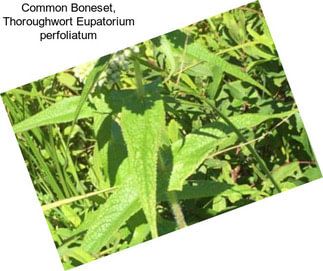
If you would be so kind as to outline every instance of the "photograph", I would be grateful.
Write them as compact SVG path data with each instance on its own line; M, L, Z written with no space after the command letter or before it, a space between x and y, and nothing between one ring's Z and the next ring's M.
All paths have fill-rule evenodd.
M260 200L321 178L321 173L277 51L260 5L258 1L209 18L99 58L3 93L1 97L4 104L41 207L63 266L67 270L120 251Z

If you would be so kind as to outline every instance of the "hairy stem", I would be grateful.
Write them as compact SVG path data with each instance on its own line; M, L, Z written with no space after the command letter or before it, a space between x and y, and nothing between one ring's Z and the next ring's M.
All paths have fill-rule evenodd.
M168 196L171 207L177 224L180 229L186 227L187 225L185 221L184 215L183 215L181 207L177 199L176 192L174 191L170 191L172 192L168 192Z
M180 205L178 202L177 198L176 193L175 191L170 191L167 193L170 205L171 208L174 215L175 220L179 228L183 228L187 226L186 221L185 223L185 218ZM165 172L167 170L162 156L160 152L158 154L160 164L159 162L159 164L161 171Z

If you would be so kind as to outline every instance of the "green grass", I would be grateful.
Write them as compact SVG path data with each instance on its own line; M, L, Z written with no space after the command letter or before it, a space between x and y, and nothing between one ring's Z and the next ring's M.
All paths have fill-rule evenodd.
M258 3L254 2L243 8L239 8L144 42L135 46L7 92L2 97L64 268L68 269L141 243L151 239L319 178L321 174L276 50Z

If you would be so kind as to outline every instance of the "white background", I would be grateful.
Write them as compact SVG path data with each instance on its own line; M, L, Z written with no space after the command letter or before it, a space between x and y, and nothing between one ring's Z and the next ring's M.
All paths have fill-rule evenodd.
M250 270L322 270L323 226L322 212L323 206L323 185L322 179L181 230L82 266L74 270ZM137 23L135 28L113 29L100 33L98 42L38 42L38 29L25 29L4 28L1 20L0 27L1 60L0 71L0 90L4 91L32 81L128 46L250 2L238 0L186 1L131 1L119 0L114 2L120 17L135 17ZM3 106L0 101L0 179L1 183L0 206L0 270L62 270L61 264L33 188L21 154ZM261 0L262 7L308 133L318 161L322 167L323 163L322 122L323 111L322 106L322 41L321 0L298 1L292 0ZM4 16L21 16L18 4L26 1L0 1L0 19ZM52 3L55 1L38 1L38 3Z

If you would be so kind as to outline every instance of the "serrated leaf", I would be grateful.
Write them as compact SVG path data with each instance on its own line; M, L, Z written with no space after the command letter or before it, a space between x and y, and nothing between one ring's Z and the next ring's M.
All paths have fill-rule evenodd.
M129 163L130 167L134 169L134 174L136 186L140 196L140 200L153 237L158 237L156 217L156 198L157 176L156 170L157 166L157 156L160 137L161 133L165 126L165 115L163 101L156 96L151 96L141 99L139 98L132 101L122 108L121 123L122 132L127 146Z
M280 113L264 115L262 114L255 114L249 113L241 115L236 115L230 118L231 122L239 129L250 128L255 126L267 120L276 118L281 119L294 114L299 111L297 109L293 109L295 110L292 110Z
M173 159L173 166L168 188L169 191L176 190L181 190L184 182L196 169L217 146L225 144L226 141L232 141L232 137L237 137L232 132L231 128L222 121L217 121L219 122L210 125L188 135L183 139L172 144L171 148ZM228 119L239 129L251 128L269 119L278 118L283 118L296 112L296 110L292 110L287 112L269 115L251 114L236 115Z
M182 190L182 186L186 178L193 174L196 169L216 147L220 144L224 143L225 140L231 140L231 137L236 135L228 135L215 127L210 128L201 128L198 132L192 133L188 135L182 140L175 142L172 146L173 166L168 188L169 191L176 190Z
M186 74L197 77L200 76L212 76L213 74L212 67L207 63L199 63L201 64L197 64L185 71ZM188 66L192 64L189 61L186 65Z
M212 65L213 65L217 66L225 72L232 75L237 78L241 80L249 83L257 87L265 92L269 95L271 96L271 94L264 86L259 83L246 73L242 71L241 67L235 65L230 63L218 56L217 56L209 51L201 45L196 43L192 43L187 46L186 53L191 56L198 59L206 62Z
M73 120L75 115L75 111L81 99L80 95L75 97L65 98L65 99L50 106L44 110L32 116L27 119L16 124L13 127L15 133L19 133L38 127L52 124L61 123L65 123ZM86 118L92 116L92 110L90 106L86 103L83 107L77 119Z
M89 214L88 217L73 234L77 234L88 229L88 231L84 239L82 246L86 251L93 253L99 252L102 247L108 244L109 241L125 222L133 215L141 209L141 205L139 195L134 180L133 168L129 167L128 157L121 165L118 171L117 179L122 179L123 181L119 189L96 211ZM200 198L215 196L231 188L231 185L223 183L217 183L213 181L193 181L183 186L183 191L177 192L177 198L180 200ZM159 201L168 201L167 191L167 187L162 186L157 195Z
M131 169L129 169L128 163L123 163L122 166L125 167L124 172L129 172L128 178L126 178L118 190L96 211L91 215L92 223L89 227L88 231L83 241L82 246L86 251L93 253L99 252L102 247L108 244L110 239L129 218L141 209L141 206L135 182L134 181ZM87 220L87 226L89 223Z

